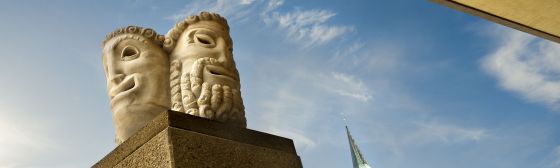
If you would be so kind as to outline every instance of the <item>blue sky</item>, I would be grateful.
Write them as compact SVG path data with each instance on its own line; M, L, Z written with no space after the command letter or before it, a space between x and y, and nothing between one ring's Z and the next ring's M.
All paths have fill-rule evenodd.
M134 25L153 28L164 35L176 20L203 10L219 12L228 19L234 41L234 54L240 74L249 128L293 139L305 167L351 167L351 161L342 116L346 116L349 127L367 160L373 167L396 168L473 168L560 168L560 48L557 44L426 1L337 1L325 0L305 1L271 0L169 1L161 2L153 0L119 1L5 1L0 2L1 59L0 72L0 167L26 168L31 167L89 167L114 148L114 134L101 59L100 44L106 34L119 27Z

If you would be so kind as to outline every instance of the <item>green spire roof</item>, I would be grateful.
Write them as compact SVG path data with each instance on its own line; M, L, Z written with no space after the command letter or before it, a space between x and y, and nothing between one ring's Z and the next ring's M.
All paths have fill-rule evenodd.
M349 142L351 155L352 157L353 164L353 168L371 168L367 163L360 151L358 147L355 143L354 140L351 135L347 126L346 125L346 130Z

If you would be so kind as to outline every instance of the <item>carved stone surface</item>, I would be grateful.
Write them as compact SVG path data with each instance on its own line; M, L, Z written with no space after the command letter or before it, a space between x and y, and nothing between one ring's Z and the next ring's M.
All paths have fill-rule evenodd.
M233 57L232 40L229 34L229 27L226 20L218 14L205 12L201 12L199 15L191 16L175 25L166 36L159 35L152 29L133 26L119 29L109 34L103 44L103 63L105 69L112 113L116 131L116 141L118 145L129 137L159 114L170 109L201 117L219 121L241 127L246 127L245 112L240 90L240 78Z
M226 20L218 14L202 12L199 16L191 16L185 20L179 22L171 29L167 35L169 38L164 47L170 52L171 64L171 77L170 75L172 103L172 110L185 112L189 114L202 117L235 124L244 127L246 126L246 122L243 104L240 91L240 81L233 57L232 41L229 35L229 27Z
M119 29L109 35L103 44L103 62L105 70L113 119L116 129L116 142L120 143L129 137L159 114L168 110L170 106L169 85L168 77L169 75L169 58L162 48L162 44L164 37L152 30L134 26Z

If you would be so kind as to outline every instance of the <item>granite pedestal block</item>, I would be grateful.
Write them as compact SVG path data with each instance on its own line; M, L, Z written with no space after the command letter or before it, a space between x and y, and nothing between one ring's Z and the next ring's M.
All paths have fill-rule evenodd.
M162 114L112 151L92 167L97 168L127 167L188 168L302 168L301 161L295 150L292 140L285 138L256 131L229 125L215 121L172 111Z

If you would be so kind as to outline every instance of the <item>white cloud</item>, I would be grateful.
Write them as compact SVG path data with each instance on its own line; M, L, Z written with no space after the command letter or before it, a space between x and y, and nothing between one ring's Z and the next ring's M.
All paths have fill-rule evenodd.
M383 113L371 114L366 117L359 118L355 118L353 124L358 126L358 122L365 122L368 124L361 124L363 135L359 141L364 147L368 147L388 157L386 158L381 157L376 159L389 159L386 161L398 162L411 161L417 159L419 150L434 149L430 151L420 152L422 154L430 153L430 155L437 156L442 154L434 151L447 150L451 148L462 148L466 146L470 147L495 143L491 140L496 136L493 131L479 126L467 125L460 125L443 119L435 120L432 114L424 115L416 111L406 111L384 110ZM464 156L468 149L463 153L457 153L458 156Z
M316 115L318 111L313 100L299 94L294 89L289 86L275 90L278 92L271 93L271 97L269 99L265 100L260 103L262 110L260 114L260 123L262 123L263 131L282 136L289 137L294 140L295 144L298 149L309 149L316 146L315 137L311 138L314 134L303 132L316 121Z
M309 133L303 132L303 130L302 129L288 128L279 129L272 127L271 128L267 130L267 132L273 134L277 135L281 135L285 137L289 137L289 138L294 140L294 144L297 149L303 149L303 150L307 149L311 149L316 148L317 144L316 140L312 139L309 137Z
M397 160L407 160L411 155L406 152L415 151L412 149L428 147L433 145L440 146L444 144L452 146L459 146L462 144L474 143L481 144L489 144L488 139L492 137L489 130L481 127L460 125L443 122L439 122L429 119L434 117L427 116L428 120L423 116L416 113L408 113L396 112L397 118L388 119L387 114L382 115L370 116L370 119L363 119L371 121L367 127L369 131L365 139L361 139L362 143L369 144L373 144L378 150L385 151ZM375 117L384 117L381 119L375 119Z
M262 14L266 14L271 11L281 6L282 4L283 6L284 1L280 0L269 0L267 4L265 9Z
M488 136L486 130L481 128L466 128L454 125L438 123L439 122L428 122L426 123L417 123L418 129L413 135L414 141L423 140L426 142L452 142L475 141L481 141L484 137Z
M269 25L278 26L279 29L285 31L286 35L286 39L297 44L301 44L303 48L313 47L313 46L325 44L333 40L342 36L346 33L354 31L353 26L339 25L334 25L326 23L337 14L329 10L320 9L304 10L297 9L284 13L275 10L283 5L283 0L272 0L268 1L258 0L214 0L210 1L196 1L186 5L180 12L169 17L167 19L180 20L188 16L197 14L201 11L217 12L226 17L230 23L240 22L248 20L257 20Z
M240 0L240 4L244 5L248 5L252 4L255 0Z
M497 34L501 41L499 47L492 53L485 57L482 61L482 66L487 72L496 77L503 88L521 95L531 102L537 102L546 104L555 109L559 109L560 99L560 47L558 44L537 38L528 34L514 30L505 30L501 29Z
M295 9L297 10L283 14L274 11L270 16L265 18L265 23L275 23L280 28L286 30L288 39L299 44L302 44L303 47L310 47L327 43L355 29L351 26L335 25L326 24L330 19L336 15L334 12L322 9L304 10Z
M329 91L333 91L341 96L345 96L356 99L361 101L366 102L372 98L371 91L367 87L362 80L357 79L353 76L348 74L333 72L331 76L333 80L329 83L321 83Z
M545 163L544 167L549 168L556 168L560 167L560 146L558 146L554 148L547 158L545 158L545 161L548 163Z
M334 55L331 59L334 61L348 60L346 59L351 58L352 58L355 60L356 60L355 58L359 57L360 51L364 51L362 50L366 44L364 43L358 42L354 42L354 43L347 47L342 49L337 50Z
M342 120L338 115L339 111L332 111L329 109L342 109L351 110L345 107L347 104L362 103L371 99L370 92L365 83L353 76L346 74L334 72L332 73L318 73L311 69L303 68L298 68L288 71L278 71L275 76L281 78L282 82L272 82L265 84L261 84L274 89L266 89L267 96L258 99L256 108L258 120L256 127L260 130L293 139L298 150L311 150L323 143L328 143L333 140L326 138L332 136L329 132L334 128L338 127L342 129L342 125L337 126L331 124L325 125L325 120L331 118L337 118L341 124ZM268 76L266 81L273 81Z
M241 21L247 19L249 15L254 14L256 5L261 4L263 1L249 0L210 0L206 1L195 1L186 5L181 11L167 18L167 19L171 19L176 21L184 19L188 16L195 15L199 14L201 11L216 12L223 16L227 18L229 22L234 22Z

